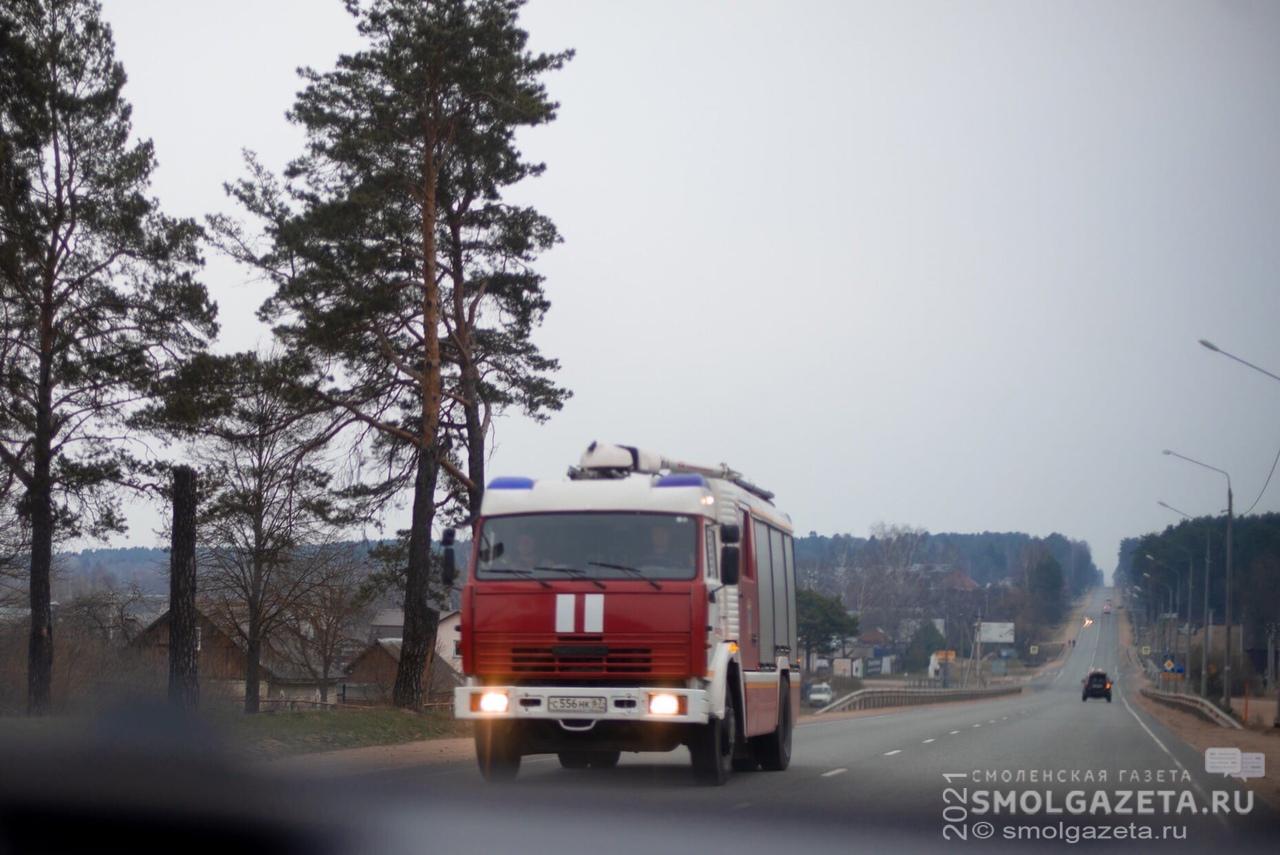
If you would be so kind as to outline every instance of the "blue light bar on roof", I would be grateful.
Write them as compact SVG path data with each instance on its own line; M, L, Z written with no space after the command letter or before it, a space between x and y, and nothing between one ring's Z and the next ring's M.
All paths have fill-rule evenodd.
M704 488L708 487L707 481L701 474L693 473L674 473L660 477L654 486L659 487L700 487Z
M488 484L488 489L532 489L535 483L533 479L525 477L508 477L496 477Z

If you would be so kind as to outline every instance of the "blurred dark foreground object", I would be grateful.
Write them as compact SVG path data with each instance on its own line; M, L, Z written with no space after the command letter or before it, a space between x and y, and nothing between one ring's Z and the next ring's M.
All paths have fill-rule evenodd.
M181 853L219 851L227 855L253 853L321 853L349 851L348 835L331 819L339 814L322 809L323 799L302 797L297 789L255 774L222 750L214 732L198 720L181 718L165 706L133 706L79 727L29 738L0 737L0 855L79 852Z

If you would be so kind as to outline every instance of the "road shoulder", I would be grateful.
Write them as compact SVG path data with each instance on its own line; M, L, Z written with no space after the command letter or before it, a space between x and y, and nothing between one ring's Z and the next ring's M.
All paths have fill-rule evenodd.
M1133 704L1202 756L1206 749L1214 747L1237 747L1243 752L1264 753L1267 773L1264 778L1246 780L1245 785L1272 808L1280 812L1280 729L1227 728L1207 721L1193 714L1175 709L1147 698L1139 690L1126 693ZM1151 685L1149 681L1132 659L1125 666L1127 681L1134 687ZM1120 641L1122 650L1132 653L1132 629L1128 619L1120 623Z

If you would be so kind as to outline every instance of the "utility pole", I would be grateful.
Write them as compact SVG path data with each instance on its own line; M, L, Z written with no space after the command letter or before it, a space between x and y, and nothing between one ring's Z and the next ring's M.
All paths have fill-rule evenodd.
M1229 476L1228 478L1228 499L1225 556L1225 601L1224 605L1225 623L1224 677L1222 707L1226 712L1231 713L1232 684L1231 679L1232 637L1232 586L1233 496Z
M1211 544L1210 529L1206 529L1206 542L1204 570L1204 604L1203 617L1205 625L1200 673L1200 696L1207 700L1207 670L1210 647L1209 643L1212 621L1211 613L1209 607Z

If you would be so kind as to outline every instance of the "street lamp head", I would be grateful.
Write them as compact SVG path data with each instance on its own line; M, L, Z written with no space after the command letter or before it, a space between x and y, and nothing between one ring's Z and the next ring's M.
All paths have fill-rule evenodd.
M1211 342L1205 339L1200 339L1199 344L1208 349L1215 352L1219 352L1219 348Z
M1169 449L1163 449L1161 453L1164 455L1171 455L1174 453Z

